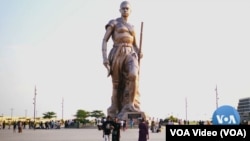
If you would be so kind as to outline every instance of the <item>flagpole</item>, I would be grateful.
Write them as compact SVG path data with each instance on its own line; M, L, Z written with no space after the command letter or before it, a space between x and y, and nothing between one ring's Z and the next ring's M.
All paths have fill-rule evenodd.
M64 115L63 117L64 113L64 98L62 98L62 120L64 119Z
M187 96L185 99L185 118L187 122Z
M216 95L216 110L218 107L218 98L219 100L218 95L217 84L215 89Z
M36 95L37 95L36 91L36 87L35 85L34 98L33 97L34 102L33 105L34 103L34 126L33 124L34 127L34 131L36 127L35 119L36 117Z

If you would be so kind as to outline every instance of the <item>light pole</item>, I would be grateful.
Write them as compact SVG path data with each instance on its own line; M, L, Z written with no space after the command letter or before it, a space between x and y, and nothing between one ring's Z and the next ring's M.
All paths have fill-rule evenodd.
M34 103L34 129L35 131L35 126L36 126L35 122L36 114L36 94L37 96L36 89L36 85L35 87L34 96L33 101L34 99L33 105Z
M218 107L218 98L219 100L218 95L217 84L215 89L216 95L216 110Z
M25 109L25 119L27 116L27 109Z
M12 118L13 116L13 110L15 109L11 108L10 111L11 109L11 120L9 124L9 130L11 125L11 124L13 120Z
M11 108L11 121L13 116L13 110L15 109Z
M187 122L187 98L185 98L185 118Z
M64 98L62 98L62 121L64 117L63 118L64 110Z

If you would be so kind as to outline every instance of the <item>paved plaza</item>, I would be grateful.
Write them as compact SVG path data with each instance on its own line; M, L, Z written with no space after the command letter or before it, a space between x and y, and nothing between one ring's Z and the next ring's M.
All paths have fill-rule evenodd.
M37 130L29 129L23 129L22 133L15 132L11 129L6 128L8 129L2 130L1 128L0 133L0 141L105 141L102 137L102 131L101 131L97 129L63 129L65 128L57 129L51 129L47 130L43 129L35 129ZM140 131L136 128L132 129L128 129L125 131L121 131L121 141L138 141L138 131ZM149 141L165 141L165 129L163 126L162 131L163 132L157 133L155 133L149 132Z

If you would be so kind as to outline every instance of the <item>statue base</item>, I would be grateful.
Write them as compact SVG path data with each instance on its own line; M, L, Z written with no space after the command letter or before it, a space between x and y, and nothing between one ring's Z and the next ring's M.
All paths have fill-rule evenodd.
M138 125L139 124L141 119L144 118L146 120L148 120L149 116L146 115L145 112L125 112L123 116L120 120L126 120L128 125L131 121L132 120L133 120L133 124L136 125Z

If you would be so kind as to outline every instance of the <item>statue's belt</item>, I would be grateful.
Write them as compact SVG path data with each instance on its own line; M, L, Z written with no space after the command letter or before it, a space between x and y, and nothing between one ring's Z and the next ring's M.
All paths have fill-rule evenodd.
M114 44L113 47L133 47L133 45L129 43L121 43L117 44Z

